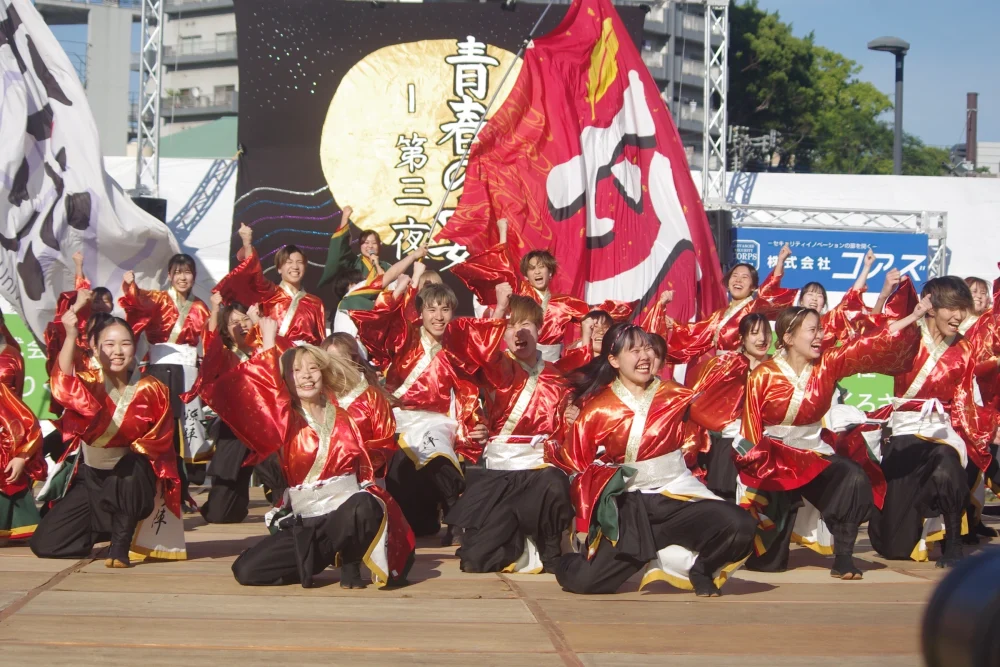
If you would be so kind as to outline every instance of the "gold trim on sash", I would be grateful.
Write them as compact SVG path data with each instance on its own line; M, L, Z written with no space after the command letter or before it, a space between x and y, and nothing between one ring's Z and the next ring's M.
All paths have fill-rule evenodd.
M624 464L634 463L637 459L641 438L643 434L651 405L661 383L658 379L654 378L650 385L645 391L641 398L637 398L616 378L611 385L612 391L620 401L633 412L633 419L629 431L624 460Z
M959 325L958 329L958 333L964 336L979 320L985 313L978 315L970 315Z
M398 399L402 398L430 365L434 358L442 349L441 344L433 340L428 332L422 327L420 327L420 342L423 349L423 355L401 385L393 392L393 396Z
M508 417L499 435L508 436L512 434L516 426L524 414L532 398L537 387L539 377L545 366L545 362L540 356L535 366L529 366L511 354L511 358L528 373L528 377L518 396Z
M333 404L328 402L324 409L323 424L317 423L306 408L300 408L300 412L306 420L308 425L317 435L319 442L314 461L302 484L310 484L319 481L329 459L330 443L336 416L336 408Z
M94 448L104 448L118 433L127 411L135 395L140 377L137 370L130 379L128 384L123 392L119 392L105 375L104 378L104 386L109 398L115 403L116 408L108 425L104 431L90 446Z
M178 292L172 286L166 290L178 312L178 317L170 332L167 343L176 344L184 324L194 303L194 299L189 294L188 298L182 298Z
M300 289L296 292L286 283L282 281L279 286L282 291L291 298L291 302L279 326L278 335L285 336L290 328L293 318L302 299L306 296L306 292Z
M713 347L717 347L722 329L729 320L752 299L752 295L743 299L730 303L716 327L713 338Z
M228 349L238 358L241 363L250 360L251 357L242 351L237 345L233 344Z
M935 344L932 336L924 320L919 320L918 325L921 332L921 343L929 352L928 357L911 384L901 398L912 399L918 394L941 358L955 341L956 336L945 337L940 343Z
M370 385L362 374L358 383L350 390L342 395L337 396L337 400L340 407L346 410Z
M543 318L546 312L550 302L552 295L551 290L547 290L544 293L537 289L532 286L531 285L531 289L538 295L539 299L541 299L540 304L543 314Z
M777 354L773 358L776 364L792 385L793 389L793 394L787 410L781 425L788 426L793 424L803 402L807 385L814 367L812 363L807 363L801 374L797 376L783 354Z

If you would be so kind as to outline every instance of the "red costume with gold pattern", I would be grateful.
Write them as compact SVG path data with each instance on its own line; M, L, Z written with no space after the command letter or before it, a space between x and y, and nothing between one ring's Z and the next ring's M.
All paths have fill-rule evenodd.
M305 342L318 346L326 336L326 322L323 302L317 297L302 290L296 291L284 282L277 285L265 278L257 253L254 251L217 284L213 291L221 294L228 303L233 301L249 306L260 304L261 315L275 319L279 324L279 334L294 342Z

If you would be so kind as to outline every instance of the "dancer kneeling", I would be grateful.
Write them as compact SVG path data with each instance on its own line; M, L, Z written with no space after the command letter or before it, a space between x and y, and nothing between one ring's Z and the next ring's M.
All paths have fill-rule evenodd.
M338 407L333 396L356 383L356 368L308 344L283 352L275 346L278 323L266 317L259 322L263 343L261 353L218 378L205 394L207 402L245 444L263 458L277 451L289 486L284 503L291 513L278 524L280 529L243 553L232 566L235 577L242 585L280 585L298 583L310 588L314 576L340 559L342 588L364 588L359 565L364 561L378 586L403 581L413 560L414 538L394 501L373 482L373 469L358 432L346 411Z
M680 588L693 589L700 596L716 596L728 573L750 554L754 533L754 520L748 513L710 493L688 470L681 453L683 418L696 394L689 388L653 377L653 356L648 334L633 325L618 324L605 334L600 356L587 366L574 382L574 399L586 402L574 424L566 457L572 469L580 473L573 479L573 496L577 512L577 531L588 532L587 553L563 555L556 576L563 589L578 593L613 593L631 576L649 565L641 583L662 579ZM596 455L601 444L605 452Z
M130 551L159 558L180 559L186 557L180 513L180 483L173 444L174 422L167 387L153 376L140 377L134 369L135 338L127 322L109 315L96 324L91 334L102 369L75 372L78 318L73 308L63 315L66 336L50 381L53 399L64 407L61 426L69 444L61 461L64 471L77 472L68 482L68 490L42 519L31 540L31 550L41 558L82 558L89 555L95 542L110 538L111 545L106 567L130 567ZM142 528L149 528L153 543L144 541ZM170 535L172 543L159 542ZM158 477L163 493L158 492ZM164 504L157 509L158 498Z
M481 461L485 470L468 470L467 489L445 519L446 523L463 528L462 546L457 550L463 572L515 571L555 573L561 553L562 534L570 526L573 514L567 474L552 464L552 447L562 436L562 418L568 396L568 386L555 365L542 359L536 343L543 320L543 309L531 298L511 295L512 288L505 283L497 286L499 308L509 313L509 320L494 320L494 326L503 331L508 351L492 353L474 377L486 397L487 424L490 436Z
M853 460L837 455L824 438L824 418L831 409L837 381L855 374L873 372L891 374L903 371L915 352L919 337L913 324L922 313L918 311L904 319L838 347L822 350L823 332L818 311L797 306L783 311L775 324L779 353L753 370L748 379L736 464L745 492L740 495L742 504L750 506L761 520L761 538L755 541L756 555L747 562L748 569L783 572L787 567L790 540L794 539L819 552L835 556L830 575L842 579L860 579L862 575L852 558L859 525L868 519L873 502L872 485L863 468Z

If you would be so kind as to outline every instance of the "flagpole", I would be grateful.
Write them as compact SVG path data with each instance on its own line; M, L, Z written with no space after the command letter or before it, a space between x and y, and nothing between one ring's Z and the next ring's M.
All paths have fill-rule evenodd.
M476 137L486 121L487 115L499 96L504 84L515 64L519 61L534 35L550 9L555 2L551 0L546 6L526 38L523 41L517 53L505 72L488 103L475 129L473 136L465 150L459 163L459 170L449 183L446 191L433 218L431 227L422 244L423 247L427 247L437 227L440 223L439 219L448 199L460 177L464 175L466 161Z

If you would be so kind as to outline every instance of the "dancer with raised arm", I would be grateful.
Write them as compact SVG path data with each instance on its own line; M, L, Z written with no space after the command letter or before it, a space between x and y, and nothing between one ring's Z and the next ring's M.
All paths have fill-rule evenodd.
M201 339L209 314L208 306L192 294L196 272L195 261L190 255L178 254L171 257L168 264L169 286L167 290L143 290L136 285L134 272L125 272L119 303L125 312L127 320L137 336L144 334L149 345L148 362L146 373L160 380L168 388L173 414L177 424L174 434L174 441L182 483L182 501L187 504L189 511L197 511L197 505L190 496L188 467L204 463L211 458L211 447L206 437L200 399L196 398L186 405L181 396L191 390L197 379ZM203 467L198 466L198 477L203 478Z
M543 325L539 333L538 348L544 360L554 362L559 359L572 324L581 321L592 309L582 300L571 296L552 294L550 285L559 268L554 256L547 250L533 250L524 255L517 265L507 244L508 223L505 218L497 221L499 243L451 268L452 273L462 281L484 305L496 307L496 284L503 283L510 285L514 293L531 298L541 306L544 314ZM608 301L601 305L618 322L626 319L632 314L632 304ZM491 312L490 317L503 318L504 312Z
M819 312L797 306L783 311L776 322L778 354L756 367L748 377L736 462L742 484L748 488L746 502L758 517L764 516L777 527L769 527L767 543L757 539L755 556L748 561L748 569L779 572L787 568L789 542L792 538L821 553L834 553L831 576L843 579L859 579L863 576L852 559L859 526L868 518L873 502L871 483L863 468L853 460L836 455L823 436L824 417L831 409L838 380L859 373L898 373L907 367L919 341L915 323L928 305L923 304L909 316L871 334L824 351ZM769 492L767 503L757 492Z
M503 282L497 286L498 309L508 313L508 320L493 320L493 326L503 331L507 351L496 350L481 366L474 378L486 398L486 420L490 437L481 460L485 470L469 473L469 486L445 519L447 523L463 528L462 543L457 553L464 572L557 572L563 532L569 529L573 515L568 476L555 464L562 465L559 443L565 435L562 416L568 401L568 386L555 365L542 359L537 347L538 332L544 322L541 307L532 299L511 294L511 287Z
M275 253L274 267L281 281L276 285L265 277L258 256L252 245L253 230L248 226L242 223L238 232L243 244L236 257L241 262L215 286L214 291L220 293L226 302L237 302L248 306L259 305L261 315L275 319L279 324L278 335L296 343L308 343L317 346L326 336L326 320L323 302L318 297L306 293L302 287L307 267L307 261L304 253L295 245L286 245Z
M919 320L919 348L905 369L894 378L894 402L876 415L888 417L891 436L882 447L881 467L887 483L884 507L874 515L868 527L873 546L881 556L892 559L928 560L929 542L943 540L938 567L952 566L962 558L962 526L970 491L966 468L968 463L985 472L993 459L989 448L997 432L997 413L976 406L974 385L977 359L973 347L958 330L974 306L973 297L965 281L953 275L929 280L922 289L923 316ZM912 291L912 285L906 280L900 289Z
M665 312L672 296L670 292L663 293L655 306L645 313L638 323L647 331L661 335L668 341L668 364L688 364L688 385L694 374L694 362L704 355L727 351L736 351L740 347L739 324L743 317L751 313L762 313L770 319L783 309L793 305L797 290L781 288L785 262L793 254L786 244L779 253L776 265L764 282L758 286L759 279L756 269L750 265L742 263L734 265L724 277L731 301L728 306L715 312L705 320L689 323L676 323Z
M658 579L703 596L718 596L727 575L751 553L755 524L750 514L710 493L687 469L681 451L683 419L696 393L671 381L660 381L652 375L653 360L647 333L635 325L617 324L606 333L600 357L585 369L575 384L574 398L584 403L564 452L574 474L573 497L577 515L576 530L588 534L584 553L563 554L556 576L563 589L577 593L613 593L631 576L646 567L641 586Z
M503 331L487 322L465 318L452 319L458 302L454 292L446 285L428 284L416 295L416 306L421 318L419 324L410 320L401 293L383 292L372 311L350 311L358 328L360 341L368 351L371 359L386 370L386 389L400 404L394 410L401 450L392 459L386 479L386 486L400 504L417 536L435 534L440 530L439 509L446 515L465 488L461 460L478 461L489 433L479 406L479 390L470 377L484 359L490 358L503 342ZM453 532L450 526L441 540L446 545L452 544Z
M135 355L135 336L126 321L108 315L92 333L101 370L77 371L74 364L78 319L72 308L62 315L66 336L50 381L53 397L63 406L62 429L71 442L62 461L74 457L68 489L41 521L31 541L31 550L41 558L83 558L89 555L95 542L110 539L111 545L105 565L110 568L130 567L130 550L144 556L172 559L186 558L180 514L180 483L173 443L175 425L167 387L155 377L138 373Z
M231 569L241 585L284 585L297 583L310 588L316 575L340 559L342 588L362 588L361 563L368 566L378 587L403 581L413 560L413 537L393 500L375 484L372 466L358 431L347 412L336 405L335 396L356 382L357 369L309 344L282 351L276 344L279 324L269 317L259 321L263 349L242 365L222 375L206 390L206 401L232 429L236 436L263 459L277 452L288 484L285 507L291 513L279 522L279 529L241 554Z

